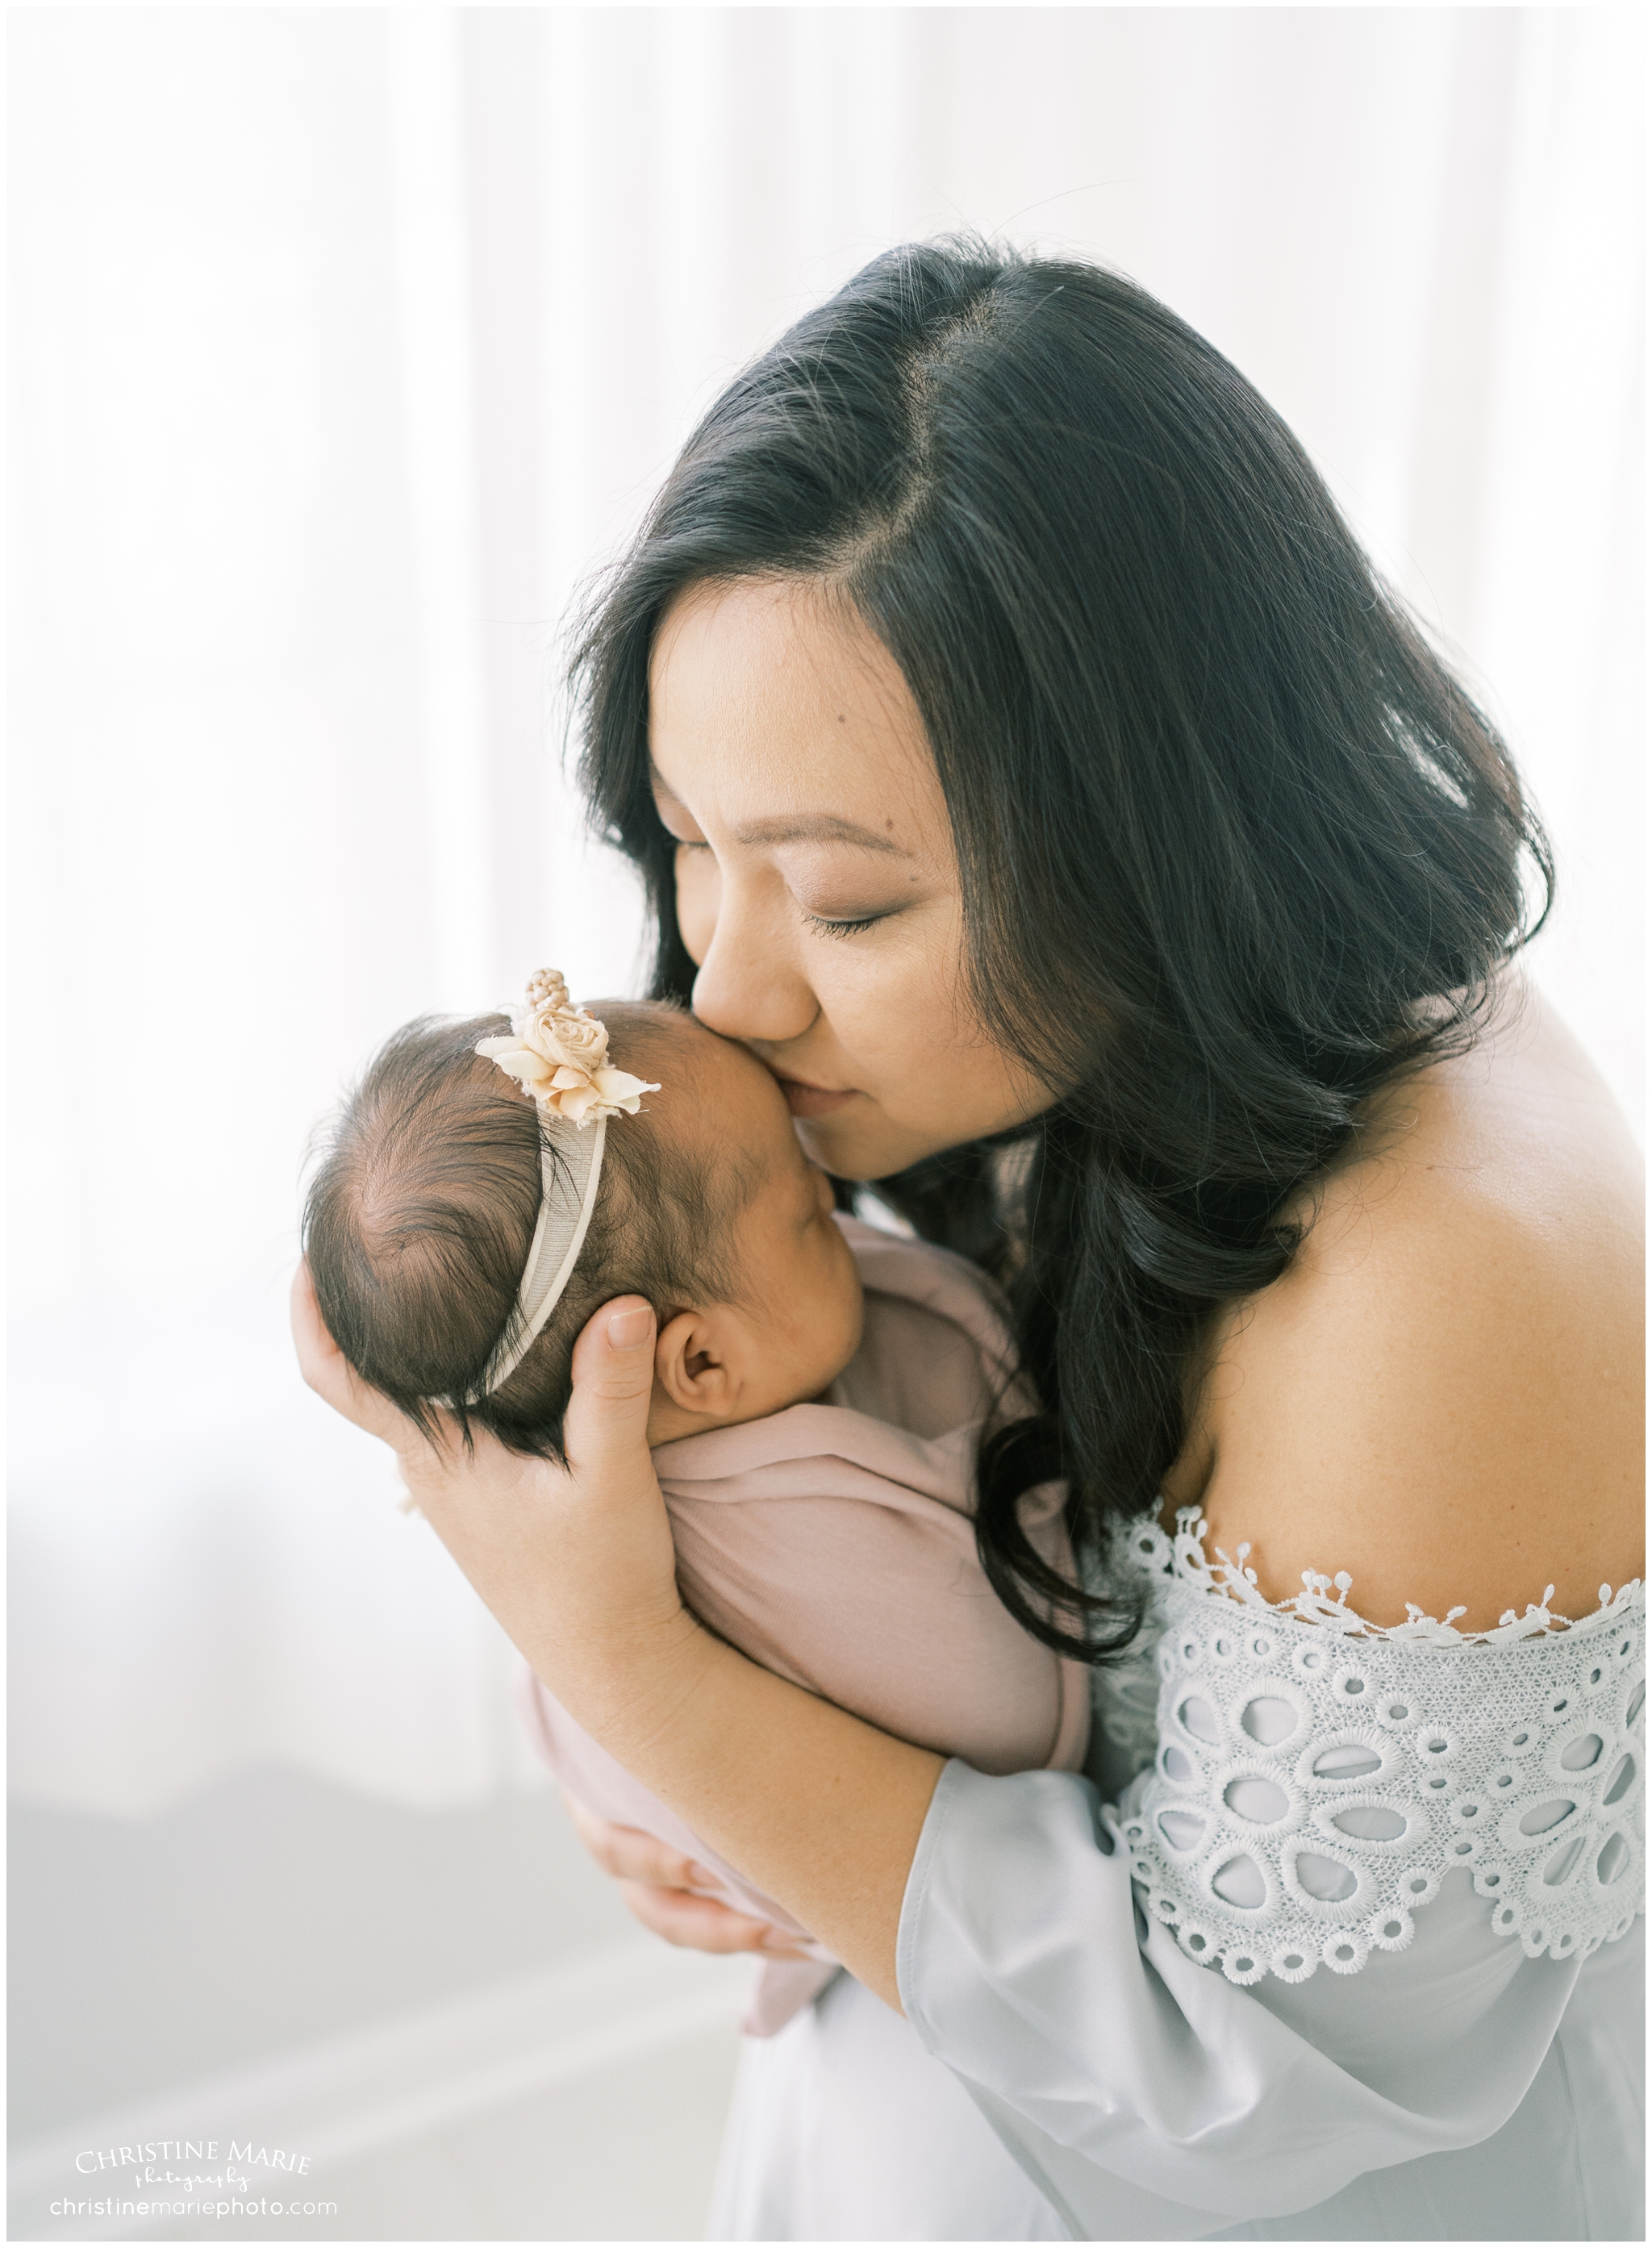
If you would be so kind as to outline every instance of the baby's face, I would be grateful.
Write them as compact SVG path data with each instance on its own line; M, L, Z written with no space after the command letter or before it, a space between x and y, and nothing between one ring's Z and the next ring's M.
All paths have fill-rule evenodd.
M830 1180L804 1157L785 1095L776 1079L746 1049L694 1025L684 1028L694 1043L690 1086L696 1110L691 1129L707 1166L737 1165L748 1183L726 1244L735 1301L696 1309L668 1320L660 1338L649 1441L656 1443L710 1427L749 1420L819 1395L846 1366L860 1342L863 1294L849 1246L835 1221ZM648 1102L664 1127L671 1122L668 1085Z

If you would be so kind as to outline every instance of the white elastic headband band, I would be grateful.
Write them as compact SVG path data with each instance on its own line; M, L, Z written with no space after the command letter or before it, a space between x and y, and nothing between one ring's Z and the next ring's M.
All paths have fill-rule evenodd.
M493 1060L534 1101L540 1130L540 1199L537 1222L511 1316L479 1382L463 1402L475 1405L510 1379L536 1340L566 1288L586 1237L600 1184L607 1121L611 1116L639 1114L641 1095L661 1088L613 1066L607 1059L608 1033L603 1024L570 1001L566 980L558 970L545 969L531 977L523 1004L510 1011L511 1032L479 1040L475 1052Z
M543 1329L568 1285L586 1235L598 1194L607 1123L605 1117L582 1130L541 1111L541 1196L538 1215L513 1312L498 1348L464 1403L474 1405L507 1382Z

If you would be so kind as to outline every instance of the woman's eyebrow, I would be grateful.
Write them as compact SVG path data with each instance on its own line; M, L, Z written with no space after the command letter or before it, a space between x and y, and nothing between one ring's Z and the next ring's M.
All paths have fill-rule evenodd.
M841 842L884 853L910 858L915 855L885 834L881 835L838 816L824 814L778 815L743 824L734 831L734 840L747 846L785 844L794 842ZM650 764L650 784L656 798L688 815L688 808L670 787L655 764Z
M888 835L881 835L835 815L815 814L797 816L781 815L744 824L735 830L735 840L744 845L773 845L797 842L840 842L881 853L910 858L915 855Z

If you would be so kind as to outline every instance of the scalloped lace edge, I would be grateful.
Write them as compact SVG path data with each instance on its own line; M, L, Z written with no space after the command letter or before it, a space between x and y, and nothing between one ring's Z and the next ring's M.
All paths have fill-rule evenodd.
M1409 1601L1406 1622L1387 1627L1373 1624L1346 1606L1354 1580L1348 1573L1302 1572L1304 1592L1276 1603L1259 1593L1256 1572L1246 1566L1251 1542L1239 1544L1236 1559L1217 1546L1214 1561L1207 1558L1204 1543L1210 1530L1199 1504L1176 1509L1177 1531L1173 1540L1151 1515L1144 1515L1128 1534L1141 1566L1278 1621L1304 1622L1359 1639L1457 1646L1511 1644L1529 1639L1604 1628L1642 1593L1642 1580L1629 1580L1614 1593L1609 1583L1600 1586L1598 1609L1578 1621L1551 1612L1554 1585L1546 1586L1541 1603L1528 1605L1523 1616L1507 1609L1495 1627L1477 1630L1457 1629L1454 1620L1466 1612L1466 1606L1453 1607L1441 1621Z
M1486 1806L1477 1799L1484 1785L1503 1785L1490 1766L1502 1756L1502 1772L1517 1777L1507 1758L1523 1756L1535 1739L1541 1751L1525 1772L1525 1791L1535 1800L1566 1778L1544 1764L1546 1717L1520 1721L1518 1739L1482 1741L1454 1765L1462 1742L1454 1738L1450 1708L1411 1743L1417 1754L1440 1750L1445 1758L1429 1788L1443 1785L1450 1769L1469 1817L1460 1820L1447 1797L1432 1798L1452 1820L1447 1827L1430 1813L1418 1850L1392 1857L1378 1836L1368 1863L1372 1886L1368 1894L1355 1893L1345 1912L1322 1900L1293 1910L1290 1881L1269 1856L1274 1904L1266 1916L1237 1927L1227 1902L1205 1876L1230 1853L1266 1854L1265 1813L1254 1833L1227 1817L1220 1782L1262 1771L1252 1753L1233 1759L1231 1737L1211 1751L1218 1763L1206 1765L1205 1779L1218 1784L1219 1802L1176 1772L1148 1764L1148 1785L1135 1810L1121 1817L1121 1831L1149 1918L1168 1926L1186 1957L1219 1969L1229 1981L1247 1985L1271 1973L1285 1982L1304 1981L1323 1965L1340 1975L1358 1973L1373 1950L1403 1951L1413 1941L1413 1909L1432 1900L1448 1871L1464 1870L1491 1908L1493 1931L1518 1939L1529 1957L1581 1958L1626 1934L1644 1906L1644 1847L1640 1826L1642 1748L1636 1747L1633 1792L1605 1820L1630 1850L1625 1888L1617 1892L1618 1871L1604 1876L1599 1892L1566 1888L1580 1845L1553 1876L1538 1861L1550 1847L1553 1823L1531 1830L1535 1840L1494 1849L1468 1820ZM1299 1640L1269 1648L1260 1638L1251 1649L1278 1675L1312 1662L1315 1677L1338 1686L1370 1660L1351 1655L1355 1669L1337 1671L1339 1658L1328 1649L1315 1652L1311 1642L1324 1631L1354 1645L1381 1641L1453 1647L1547 1642L1564 1669L1568 1659L1559 1651L1580 1635L1589 1643L1608 1638L1591 1685L1640 1639L1645 1604L1642 1580L1632 1580L1614 1593L1602 1586L1601 1607L1580 1621L1555 1615L1549 1607L1553 1587L1521 1617L1508 1610L1498 1626L1475 1633L1456 1629L1457 1608L1442 1622L1412 1605L1406 1623L1390 1628L1370 1625L1346 1605L1353 1579L1304 1572L1305 1593L1283 1602L1268 1601L1244 1565L1250 1546L1241 1545L1237 1561L1217 1547L1214 1562L1204 1552L1209 1526L1199 1506L1178 1509L1174 1540L1147 1514L1128 1527L1125 1551L1165 1592L1186 1590L1278 1627L1311 1626ZM1532 1684L1528 1664L1512 1658L1486 1672L1448 1666L1442 1685L1493 1711L1511 1688ZM1156 1823L1161 1811L1186 1808L1205 1828L1187 1845L1198 1855L1173 1862L1165 1852L1182 1846ZM1207 1615L1180 1651L1183 1673L1200 1676L1196 1659L1206 1641L1219 1654L1228 1628ZM1356 1738L1383 1751L1398 1743L1388 1721L1378 1716L1379 1734L1349 1733L1340 1702L1328 1740L1333 1746ZM1164 1737L1164 1691L1173 1709L1182 1687L1162 1652L1156 1664L1162 1680L1155 1731ZM1605 1799L1587 1811L1576 1831L1587 1851L1601 1839ZM1614 1722L1614 1749L1600 1761L1602 1776L1616 1769L1610 1759L1638 1727L1638 1716L1627 1714ZM1354 1808L1389 1807L1374 1781L1339 1799ZM1570 1710L1573 1696L1563 1681L1550 1716ZM1593 1724L1599 1714L1584 1706L1568 1722ZM1632 1637L1614 1651L1608 1640L1628 1625ZM1592 1653L1580 1648L1570 1660L1587 1670ZM1533 1889L1533 1875L1540 1869L1546 1887ZM1510 1815L1525 1796L1506 1799ZM1165 1640L1155 1631L1151 1642L1163 1649ZM1252 1815L1236 1806L1241 1822ZM1271 1764L1263 1776L1279 1779ZM1402 1787L1409 1802L1416 1789Z

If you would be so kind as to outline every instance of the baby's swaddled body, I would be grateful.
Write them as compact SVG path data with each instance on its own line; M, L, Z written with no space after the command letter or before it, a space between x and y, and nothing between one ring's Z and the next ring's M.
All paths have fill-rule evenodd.
M1025 1633L997 1599L977 1560L972 1518L976 1446L983 1420L1000 1402L1009 1342L985 1282L963 1258L840 1217L867 1295L861 1347L819 1402L660 1445L654 1455L671 1520L683 1599L705 1624L767 1669L907 1740L994 1772L1080 1767L1089 1736L1088 1673ZM567 1790L591 1811L682 1848L718 1877L723 1900L799 1936L797 1923L709 1849L680 1819L586 1737L524 1666L519 1681L522 1706L536 1741ZM805 1962L766 1962L748 2030L770 2035L830 1981L836 1964L822 1951ZM1021 1516L1040 1552L1059 1563L1066 1556L1059 1485L1026 1499Z

